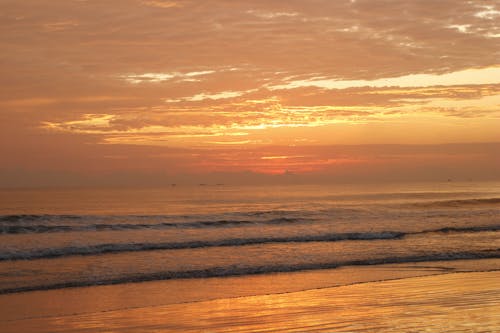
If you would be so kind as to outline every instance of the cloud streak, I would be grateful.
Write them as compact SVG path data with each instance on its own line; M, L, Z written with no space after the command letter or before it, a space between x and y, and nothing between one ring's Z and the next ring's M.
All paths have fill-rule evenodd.
M291 89L305 87L315 87L329 89L344 89L360 87L366 87L381 88L392 87L409 88L422 87L468 85L500 84L500 67L489 67L491 68L473 69L469 69L455 72L440 74L412 74L399 77L382 78L374 80L348 80L320 79L312 78L308 80L297 80L281 85L269 86L270 90Z

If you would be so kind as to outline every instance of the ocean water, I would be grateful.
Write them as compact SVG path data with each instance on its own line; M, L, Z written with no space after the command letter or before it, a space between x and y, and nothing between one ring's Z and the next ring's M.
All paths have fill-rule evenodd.
M407 263L500 258L500 183L435 183L425 184L354 186L341 185L319 186L174 186L162 189L6 190L0 192L0 294L72 287L174 279L197 279L327 269L349 266L366 266L390 263Z

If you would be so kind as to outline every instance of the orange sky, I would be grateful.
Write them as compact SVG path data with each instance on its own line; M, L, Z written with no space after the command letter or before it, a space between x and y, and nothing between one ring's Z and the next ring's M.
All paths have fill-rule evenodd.
M0 4L1 81L0 100L0 186L156 184L187 181L248 183L295 177L303 182L471 179L500 179L500 1L421 0L358 0L264 1L214 0L192 1L142 0L99 1L87 0L2 0Z

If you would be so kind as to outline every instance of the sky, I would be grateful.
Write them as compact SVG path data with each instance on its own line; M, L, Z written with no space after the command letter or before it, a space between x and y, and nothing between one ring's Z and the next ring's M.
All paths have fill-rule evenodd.
M129 185L138 186L184 183L359 182L477 180L500 180L500 1L416 0L201 0L0 0L0 161L0 187Z

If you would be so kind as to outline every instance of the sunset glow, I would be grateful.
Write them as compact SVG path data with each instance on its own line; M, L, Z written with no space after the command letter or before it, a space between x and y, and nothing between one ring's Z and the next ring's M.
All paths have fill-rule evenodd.
M497 178L500 160L500 32L498 3L489 1L389 2L355 1L283 2L125 0L114 6L112 2L58 1L2 1L2 89L0 97L2 174L1 183L6 186L27 177L39 184L51 184L50 173L65 173L70 184L82 184L81 177L93 178L97 184L113 174L156 175L174 181L181 175L195 174L212 180L210 173L227 174L242 173L251 178L261 174L312 177L315 181L382 177L395 172L403 178Z
M399 332L500 332L500 34L500 0L0 0L0 333L105 332L341 332L376 333Z

